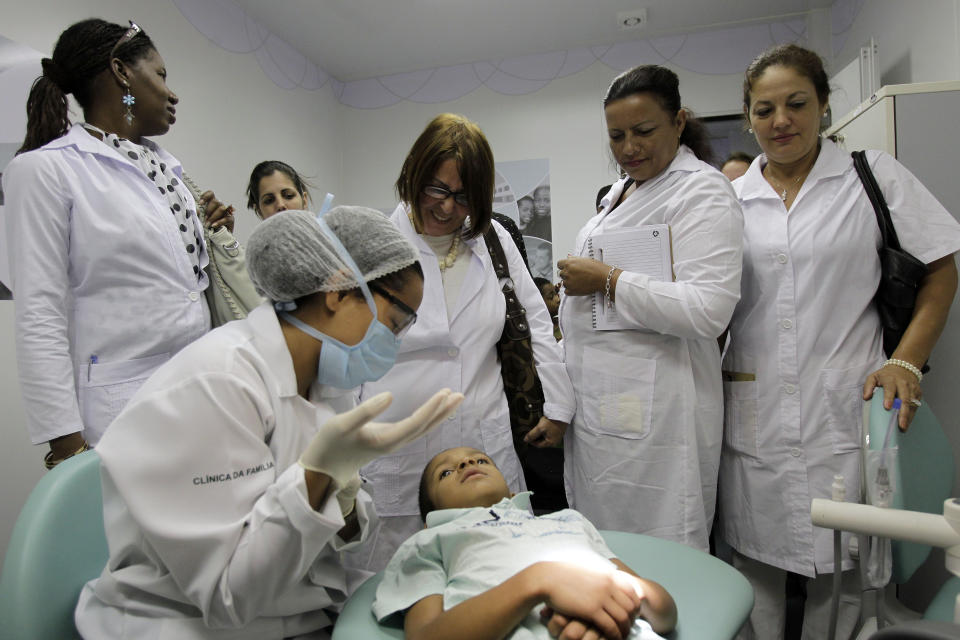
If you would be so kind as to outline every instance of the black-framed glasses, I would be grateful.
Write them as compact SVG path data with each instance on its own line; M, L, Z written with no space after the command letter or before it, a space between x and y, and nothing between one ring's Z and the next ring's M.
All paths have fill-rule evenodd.
M109 57L112 60L115 56L116 51L125 43L134 38L137 34L142 33L142 29L134 21L129 20L130 27L126 31L112 48Z
M405 303L378 284L371 282L367 284L371 291L377 293L405 314L402 320L396 323L397 327L393 330L397 337L402 337L417 320L417 313Z
M468 197L465 191L454 192L444 187L436 185L427 185L423 187L423 193L428 196L437 200L444 200L452 196L455 203L463 207L469 207L469 202Z

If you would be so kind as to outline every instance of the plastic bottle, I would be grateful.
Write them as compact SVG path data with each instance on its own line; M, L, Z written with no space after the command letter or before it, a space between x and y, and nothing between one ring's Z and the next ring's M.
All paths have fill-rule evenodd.
M892 501L892 491L887 464L887 453L892 433L897 427L899 420L899 413L902 403L900 398L896 398L893 403L893 407L891 413L880 456L880 460L875 481L875 506L884 507L889 507Z

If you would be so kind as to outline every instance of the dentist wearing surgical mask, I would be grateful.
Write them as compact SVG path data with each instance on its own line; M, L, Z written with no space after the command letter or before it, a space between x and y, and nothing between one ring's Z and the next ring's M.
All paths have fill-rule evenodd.
M219 639L327 638L332 615L356 585L356 577L342 567L339 552L362 543L375 519L370 497L360 489L359 468L370 460L421 436L453 413L463 397L446 389L436 393L408 417L391 424L370 421L391 404L391 394L378 394L355 408L350 387L381 377L395 361L400 336L415 322L423 293L423 278L416 250L388 220L374 210L339 206L320 219L305 211L284 211L263 222L249 239L247 261L252 281L268 300L245 319L220 327L181 351L150 378L120 414L96 449L101 459L105 525L110 556L102 575L84 587L76 612L77 627L84 638Z

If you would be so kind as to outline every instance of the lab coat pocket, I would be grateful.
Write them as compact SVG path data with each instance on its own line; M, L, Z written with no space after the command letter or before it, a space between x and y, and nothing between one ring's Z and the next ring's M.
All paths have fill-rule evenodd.
M164 363L171 358L170 352L131 360L103 363L89 363L82 367L79 378L79 405L85 428L96 432L98 437L120 412L144 382Z
M832 442L832 452L837 454L860 450L860 442L862 418L862 387L867 375L875 369L873 363L842 369L824 369L821 374L824 396L825 411L827 418L827 426Z
M580 393L583 411L583 420L577 422L585 428L599 434L611 435L628 439L642 439L648 435L651 427L655 392L656 360L636 357L630 357L586 347L583 356L583 387Z
M377 458L363 467L361 474L368 482L364 487L373 497L376 512L383 516L406 516L419 514L416 489L419 485L420 476L427 462L427 438L420 438L387 455Z
M756 457L759 451L758 438L758 401L759 393L757 381L736 381L724 380L723 384L724 396L724 443L734 451Z

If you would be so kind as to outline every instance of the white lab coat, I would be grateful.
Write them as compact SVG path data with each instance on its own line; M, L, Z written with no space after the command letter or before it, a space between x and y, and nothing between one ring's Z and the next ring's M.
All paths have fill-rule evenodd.
M599 528L645 533L706 549L713 516L722 432L722 392L717 338L725 329L738 298L741 267L742 215L732 188L725 177L682 145L671 164L658 176L647 181L615 209L609 208L622 194L626 180L615 183L605 199L602 212L590 219L577 236L575 255L588 256L587 240L591 235L649 224L669 224L672 235L674 282L654 281L640 273L622 272L616 286L616 312L635 329L600 332L592 328L592 296L561 296L560 321L567 368L576 391L577 413L571 429L567 431L565 482L571 507L580 511Z
M89 443L96 444L104 430L145 379L176 352L209 330L209 313L204 295L208 278L195 275L167 200L135 163L76 124L65 135L36 150L16 156L4 170L5 222L16 309L16 338L18 367L31 442L40 443L81 430ZM180 162L157 146L157 155L181 174ZM180 183L186 202L194 200Z
M247 319L229 323L190 345L162 367L142 386L96 448L101 460L105 526L111 555L101 576L84 586L75 620L83 637L180 640L193 638L278 639L310 633L330 625L326 608L337 608L356 584L341 565L338 551L347 547L335 534L344 524L336 498L330 498L318 513L307 502L304 471L296 462L326 419L355 405L352 393L314 385L310 402L299 395L293 364L273 308L267 302L251 312ZM356 507L365 533L373 515L369 496L361 491Z
M867 375L884 363L880 326L873 299L881 276L877 249L881 238L875 213L861 185L849 154L825 139L818 158L789 211L760 173L767 160L761 155L734 185L742 204L745 221L744 267L741 298L730 325L730 345L724 358L726 418L720 501L721 531L724 539L743 555L779 568L809 576L833 571L831 531L813 527L810 518L811 498L829 498L834 474L844 474L848 499L859 495L859 463L862 386ZM868 150L867 157L888 204L902 247L926 264L960 249L960 226L913 175L888 154Z
M446 387L466 394L459 410L438 428L414 442L367 465L363 470L385 530L377 537L374 563L366 567L381 569L402 541L421 527L417 497L420 477L429 459L446 448L468 446L487 452L498 466L514 492L526 489L513 440L496 348L505 320L505 300L482 236L464 241L463 248L472 254L456 307L448 312L437 257L410 222L405 205L399 205L390 218L419 251L424 275L424 297L418 312L418 320L403 339L395 366L380 380L362 385L362 399L388 389L394 393L394 402L381 417L388 422L409 415L439 389ZM561 352L553 335L553 325L541 295L528 272L512 239L499 223L492 221L508 261L508 267L532 332L534 355L545 398L544 412L548 418L569 423L574 412L573 391L563 364ZM392 516L406 516L405 523L385 519Z

